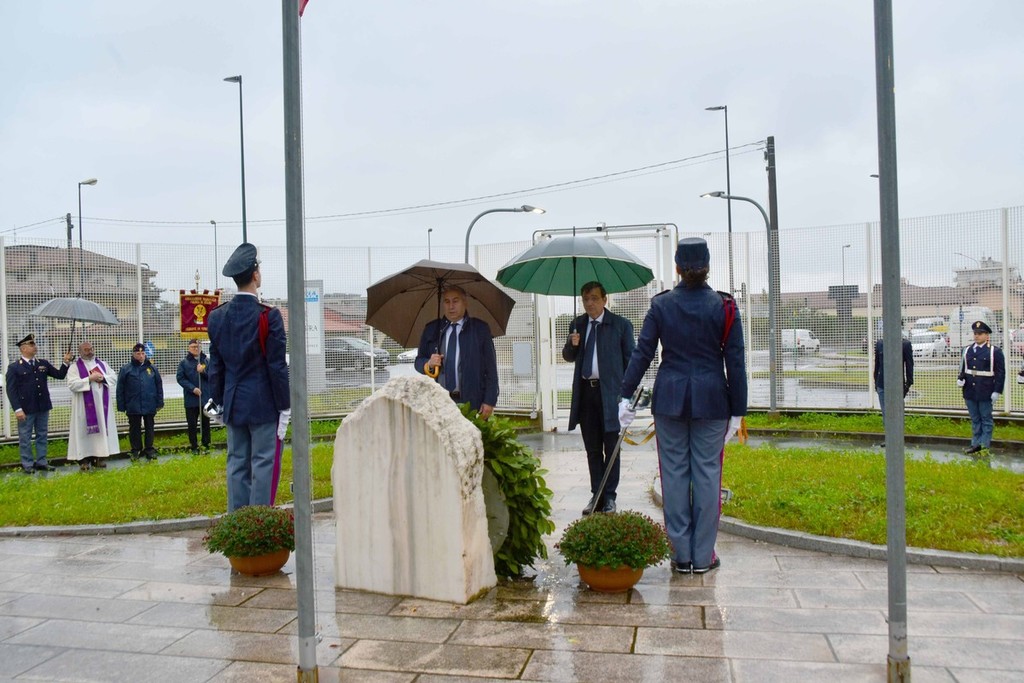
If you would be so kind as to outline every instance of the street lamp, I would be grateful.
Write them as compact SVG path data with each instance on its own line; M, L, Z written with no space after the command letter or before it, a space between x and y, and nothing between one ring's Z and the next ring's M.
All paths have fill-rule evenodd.
M706 111L721 111L724 113L725 133L725 140L727 187L726 194L727 198L731 193L730 153L729 146L728 105L720 105L705 108ZM729 287L729 293L734 295L733 260L732 224L731 219L731 199L727 199L728 243Z
M241 162L241 184L242 216L243 242L247 242L247 229L246 208L245 185L244 141L244 122L243 109L242 86L242 75L223 78L225 82L238 83L239 98L240 138Z
M760 212L765 222L768 244L769 272L769 354L770 410L776 412L777 377L776 336L776 319L777 273L772 273L772 264L776 262L773 258L776 248L769 218L763 207L756 201L750 198L736 195L730 195L721 191L715 191L700 195L704 198L708 197L737 200L747 202L755 206Z
M848 340L847 321L848 316L847 311L847 307L850 303L846 289L845 270L845 250L851 247L851 244L844 244L841 249L842 261L842 287L839 301L844 304L843 309L844 314L842 317L842 327L844 362L844 372L847 367L847 352L846 345Z
M434 228L428 228L427 232L428 250L428 260L431 259L431 234Z
M465 241L465 263L469 264L469 241L471 232L476 222L482 217L490 213L503 212L511 212L516 213L521 212L539 214L547 213L545 209L528 205L522 205L521 207L513 208L497 208L485 210L476 216L471 222L467 230Z
M981 267L980 262L980 261L960 252L953 252L957 255L958 255L975 262L979 268Z
M218 277L219 263L217 255L218 248L217 243L217 225L216 221L211 219L209 222L213 225L214 233L214 254L215 266L214 270L215 278L215 292L219 287L219 281Z
M83 290L83 244L82 221L82 210L81 189L83 185L94 186L98 181L95 177L78 182L78 212L79 248L80 252L79 257L79 289L78 293L80 297Z

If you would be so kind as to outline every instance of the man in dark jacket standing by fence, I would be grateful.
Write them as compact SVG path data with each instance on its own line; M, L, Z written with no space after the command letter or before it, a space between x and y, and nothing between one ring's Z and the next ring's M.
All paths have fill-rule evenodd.
M201 419L202 449L208 452L211 442L210 419L201 409L210 398L209 384L207 372L208 358L202 351L198 339L191 339L188 343L188 352L179 364L176 376L177 383L183 388L183 401L191 452L195 454L199 454L198 426Z
M147 460L155 460L154 437L155 413L164 406L162 381L159 373L147 357L144 345L138 342L133 348L132 361L121 368L117 382L117 410L127 413L129 425L129 437L132 460L144 455ZM142 429L143 421L145 426L145 441L143 445Z
M878 339L875 345L875 354L873 373L874 382L882 413L884 433L885 408L884 393L884 372L883 349L883 339ZM914 365L912 345L908 339L902 338L902 345L903 384L901 388L903 398L907 395L914 381Z

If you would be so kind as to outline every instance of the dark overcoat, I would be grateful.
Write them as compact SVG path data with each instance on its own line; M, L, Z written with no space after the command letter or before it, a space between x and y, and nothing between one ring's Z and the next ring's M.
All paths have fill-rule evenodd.
M48 378L65 379L69 365L63 363L58 370L48 360L36 358L34 366L22 357L8 365L6 376L6 390L13 411L21 410L27 414L41 413L53 409L48 387Z
M635 347L634 330L630 320L613 313L605 308L603 322L597 326L597 338L596 343L604 426L605 432L620 432L618 413L619 393L626 368ZM587 327L590 322L589 316L585 314L574 319L574 329L580 332L580 346L573 346L567 338L562 354L565 361L574 362L573 387L568 428L571 432L579 423L580 396L582 381L582 367Z
M211 397L209 385L208 370L209 359L206 354L201 352L198 358L187 352L185 356L179 364L176 375L176 381L183 390L183 404L185 408L203 407ZM201 397L197 397L193 391L198 386L201 391ZM197 370L200 364L206 366L201 373Z
M148 358L144 362L140 363L134 359L120 369L116 389L117 409L130 415L153 415L164 406L162 379L158 371Z
M459 335L459 373L461 389L460 403L468 402L477 411L483 403L495 407L499 392L496 353L490 329L485 321L467 316L462 330ZM427 324L422 334L414 367L418 372L423 373L426 364L438 346L439 333L443 334L443 326L447 322L444 317Z

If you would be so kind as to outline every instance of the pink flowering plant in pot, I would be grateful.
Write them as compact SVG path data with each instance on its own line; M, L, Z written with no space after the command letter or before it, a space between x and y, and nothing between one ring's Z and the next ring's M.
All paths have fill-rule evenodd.
M292 511L268 506L245 506L222 516L209 529L203 540L204 545L210 553L221 553L228 557L255 557L279 552L283 550L294 551L295 546L294 531L294 517Z

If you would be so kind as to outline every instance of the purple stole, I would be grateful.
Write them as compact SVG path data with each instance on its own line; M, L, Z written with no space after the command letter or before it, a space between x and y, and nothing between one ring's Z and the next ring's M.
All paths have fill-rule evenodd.
M96 434L100 431L95 400L90 386L87 391L83 394L86 418L87 434ZM109 408L109 387L104 383L103 390L103 398L104 420L106 420L107 412ZM89 373L83 360L80 357L77 361L77 367L80 377L87 378ZM108 371L101 361L97 358L96 363L104 374Z

